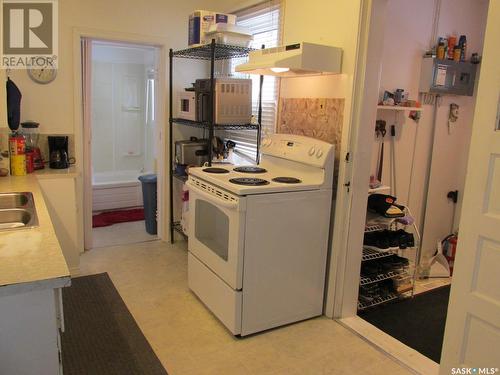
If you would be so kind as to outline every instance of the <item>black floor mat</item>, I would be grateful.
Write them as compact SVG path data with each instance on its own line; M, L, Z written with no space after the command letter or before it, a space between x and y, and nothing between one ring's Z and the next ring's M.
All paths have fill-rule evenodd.
M410 347L438 363L440 361L448 304L450 289L450 285L417 295L413 298L375 308L358 314L363 319Z
M102 274L73 278L71 287L63 288L63 300L65 324L65 332L61 335L63 371L65 375L122 375L126 374L157 375L166 375L167 373L139 328L113 284L107 273Z

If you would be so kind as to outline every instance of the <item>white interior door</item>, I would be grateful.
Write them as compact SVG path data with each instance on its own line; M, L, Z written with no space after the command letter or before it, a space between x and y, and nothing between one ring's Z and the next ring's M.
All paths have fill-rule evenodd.
M465 373L452 370L458 367L472 368L472 374L496 374L500 365L500 125L497 117L500 92L500 8L500 1L490 1L486 31L483 57L473 124L473 130L460 227L460 234L450 299L440 371L441 374Z

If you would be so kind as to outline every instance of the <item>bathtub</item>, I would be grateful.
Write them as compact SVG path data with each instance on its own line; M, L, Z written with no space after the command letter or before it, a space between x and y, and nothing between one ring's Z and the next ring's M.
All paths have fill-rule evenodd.
M123 208L143 206L142 190L140 181L138 179L139 175L147 174L146 172L132 171L114 171L110 172L102 172L94 173L92 182L93 188L93 211L98 211Z

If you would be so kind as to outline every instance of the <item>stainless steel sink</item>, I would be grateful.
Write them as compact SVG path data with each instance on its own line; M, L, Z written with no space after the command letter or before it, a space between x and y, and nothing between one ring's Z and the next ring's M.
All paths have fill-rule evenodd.
M20 207L24 207L29 201L31 193L25 193L27 192L20 193L14 192L16 193L0 193L0 209L16 208Z
M28 192L16 192L14 193L0 193L0 231L18 229L32 228L38 226L38 219L32 193Z

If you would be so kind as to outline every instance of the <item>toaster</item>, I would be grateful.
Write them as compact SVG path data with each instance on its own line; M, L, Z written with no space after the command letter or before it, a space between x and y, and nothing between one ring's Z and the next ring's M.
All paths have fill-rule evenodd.
M184 165L201 166L208 161L208 139L199 139L193 138L189 140L181 140L175 142L175 160L176 164L180 165Z

